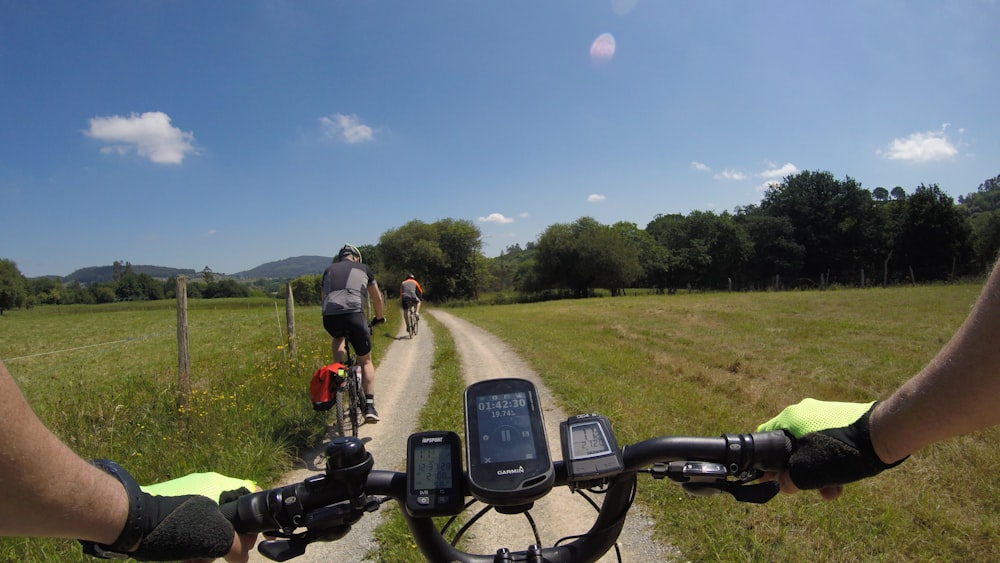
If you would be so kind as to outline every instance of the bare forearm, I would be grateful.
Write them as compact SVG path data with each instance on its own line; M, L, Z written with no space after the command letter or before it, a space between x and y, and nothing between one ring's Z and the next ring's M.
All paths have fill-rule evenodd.
M107 544L113 543L123 528L127 517L128 503L124 489L115 478L92 466L74 453L46 428L32 411L6 368L0 362L0 409L5 419L5 436L0 442L0 535L85 539Z
M1000 423L1000 300L1000 263L994 269L970 315L952 338L927 366L877 407L871 418L872 441L877 453L885 462L893 462L934 442L992 426Z
M382 298L382 295L377 283L374 283L368 286L368 291L372 301L375 317L380 318L384 318L384 302Z

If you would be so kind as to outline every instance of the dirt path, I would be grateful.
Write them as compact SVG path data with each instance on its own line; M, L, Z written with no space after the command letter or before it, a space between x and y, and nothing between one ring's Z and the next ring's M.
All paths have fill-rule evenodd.
M359 432L378 469L404 469L406 437L413 431L419 406L425 403L431 380L431 365L433 358L433 335L427 323L422 323L421 331L412 342L406 338L404 329L388 347L378 369L376 399L382 421L375 425L363 425ZM489 378L515 376L531 380L536 385L543 407L550 449L554 459L561 459L558 424L568 416L559 409L551 393L542 383L535 372L505 344L493 335L465 321L439 310L427 311L447 329L454 338L466 384ZM535 503L532 513L543 542L548 545L565 536L586 532L593 523L594 510L581 498L562 486ZM378 513L366 515L341 541L311 544L305 555L293 560L298 563L341 562L359 562L375 546L371 539L373 529L382 521ZM491 512L471 528L469 536L481 553L491 553L503 545L519 551L535 541L524 516L503 516ZM676 549L651 541L651 521L636 507L632 507L619 542L624 562L662 562L682 559ZM303 456L302 466L286 475L280 484L294 483L321 471L324 444ZM269 561L254 550L249 561L261 563ZM613 552L600 561L616 561Z
M536 373L503 342L491 334L468 322L440 310L433 310L434 317L448 329L455 341L465 378L467 383L495 377L518 377L530 380L535 384L543 408L550 451L553 459L560 459L559 424L569 416L559 408L549 389L543 384ZM586 532L594 522L595 512L579 495L572 494L566 487L558 487L536 502L531 510L544 545L551 545L560 538ZM514 550L520 550L535 542L526 519L522 516L504 516L491 511L471 529L474 541L481 553L492 553L498 546L507 546ZM681 559L675 548L654 542L651 538L651 521L634 505L618 542L624 562L661 562ZM613 551L600 560L609 562L617 560Z
M433 357L433 334L426 322L422 324L420 332L412 341L406 338L405 328L387 348L378 366L376 384L376 403L381 419L379 423L362 425L358 434L375 460L375 468L404 470L406 439L413 430L420 407L425 403L431 382L431 365ZM366 554L375 548L371 532L382 522L380 513L371 513L362 518L344 538L334 542L317 542L309 545L304 555L292 560L297 563L346 563L363 561ZM301 481L307 477L325 470L323 456L326 440L323 444L302 456L301 466L288 473L277 486ZM254 549L250 558L251 562L271 562Z

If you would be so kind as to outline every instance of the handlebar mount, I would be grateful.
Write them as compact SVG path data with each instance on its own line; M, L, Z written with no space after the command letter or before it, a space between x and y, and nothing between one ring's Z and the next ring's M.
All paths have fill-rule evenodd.
M718 437L663 436L624 446L621 450L624 468L621 473L606 478L601 486L605 497L591 530L570 542L552 547L533 546L526 551L515 552L502 548L492 555L469 554L459 550L444 538L431 517L411 515L405 508L407 486L405 472L373 470L374 460L361 441L353 437L338 437L326 449L327 465L325 473L312 476L298 483L245 495L230 503L223 504L220 509L241 533L263 532L272 538L261 542L257 550L274 561L285 561L303 554L310 543L318 541L334 541L346 536L353 524L389 500L397 500L417 546L427 559L486 563L496 561L594 561L615 546L633 499L638 473L648 473L655 479L667 478L678 483L689 493L702 496L726 491L740 502L765 503L779 492L775 482L753 483L765 471L783 469L791 451L791 440L781 431L745 434L729 434ZM564 461L554 462L555 486L572 486ZM468 485L464 483L465 496L469 496Z

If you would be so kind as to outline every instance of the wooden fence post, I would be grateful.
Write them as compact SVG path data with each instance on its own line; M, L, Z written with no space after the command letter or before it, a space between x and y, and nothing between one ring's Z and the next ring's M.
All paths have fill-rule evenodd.
M287 344L290 357L294 358L296 353L295 323L294 314L294 297L291 282L286 284L286 308Z
M186 276L178 276L176 289L177 299L177 330L178 352L178 389L180 404L186 406L189 402L191 390L190 367L188 339Z

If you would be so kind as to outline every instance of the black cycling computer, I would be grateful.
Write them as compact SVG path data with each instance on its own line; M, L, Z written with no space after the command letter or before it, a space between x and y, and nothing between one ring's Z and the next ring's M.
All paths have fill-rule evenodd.
M448 431L429 431L410 434L407 443L406 480L406 509L413 516L436 516L455 515L461 513L464 503L464 493L463 488L464 476L461 463L461 441L456 433Z
M464 396L467 445L466 452L469 488L472 496L484 503L496 506L515 506L527 504L545 495L552 487L555 475L549 452L542 413L535 387L530 381L516 378L503 378L477 382L466 388Z
M600 484L608 477L622 472L624 468L623 459L609 421L606 417L598 414L582 414L570 417L564 422L560 423L561 444L564 461L571 489L592 487Z

